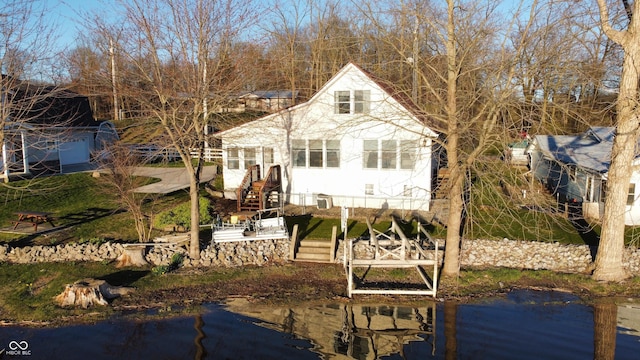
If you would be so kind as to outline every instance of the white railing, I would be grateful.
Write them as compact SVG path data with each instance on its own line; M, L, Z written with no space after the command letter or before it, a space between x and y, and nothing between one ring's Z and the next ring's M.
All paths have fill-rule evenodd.
M180 155L175 149L153 145L139 144L141 145L131 145L130 148L131 152L139 156L147 161L156 161L160 160L167 161L175 161L180 159ZM204 160L211 162L215 160L222 160L222 149L209 148L205 148L203 154ZM190 153L193 158L197 158L198 154L198 149L191 149Z
M210 148L205 148L204 151L203 156L204 160L211 162L211 161L216 160L221 160L222 158L222 149ZM192 158L197 158L198 154L198 153L197 149L192 149L190 153L191 153Z

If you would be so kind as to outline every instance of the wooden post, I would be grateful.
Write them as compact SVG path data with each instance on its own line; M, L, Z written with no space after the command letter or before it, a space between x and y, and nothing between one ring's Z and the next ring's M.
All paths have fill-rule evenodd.
M330 261L333 262L335 261L336 252L337 236L337 226L334 225L332 228L331 246L330 255ZM346 239L346 234L345 236L345 241Z
M353 284L353 259L354 257L352 252L353 250L353 245L352 240L348 240L348 254L347 259L348 263L347 264L348 270L347 274L348 288L348 297L351 298L352 296L352 290L354 289ZM346 239L345 242L347 241Z
M294 260L297 250L298 244L299 246L298 239L298 224L294 224L291 237L290 244L290 260Z
M377 236L367 216L366 221L370 236L370 245L373 241L374 247L374 258L377 259L379 258L379 247L378 243Z

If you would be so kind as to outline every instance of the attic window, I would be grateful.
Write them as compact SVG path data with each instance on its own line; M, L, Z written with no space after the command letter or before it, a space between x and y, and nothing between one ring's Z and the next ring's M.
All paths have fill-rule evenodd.
M334 96L335 114L365 114L369 113L370 105L370 90L354 90L352 91L335 91Z
M335 103L335 114L350 114L350 91L336 91L334 95Z

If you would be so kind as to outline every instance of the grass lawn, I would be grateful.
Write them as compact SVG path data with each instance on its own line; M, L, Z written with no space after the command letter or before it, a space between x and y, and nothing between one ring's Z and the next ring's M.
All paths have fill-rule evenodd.
M137 235L130 215L121 209L113 200L113 196L99 180L86 173L69 174L30 180L12 182L0 187L0 200L3 205L0 209L0 227L7 228L16 218L15 212L25 210L51 212L55 225L65 230L48 235L46 239L41 236L34 238L33 243L40 243L44 245L67 241L74 241L83 242L95 239L131 241L137 240ZM167 208L188 200L188 195L185 191L176 193L158 198L154 206L158 209ZM25 237L24 235L1 233L0 238L0 243L6 243L18 240Z
M0 200L4 204L0 209L0 227L9 227L16 216L14 212L24 210L52 212L56 225L67 229L58 233L50 234L45 238L40 235L30 242L46 245L70 241L82 242L111 240L122 241L133 241L137 239L132 220L128 213L118 208L106 187L97 179L86 173L49 177L35 180L14 182L0 188ZM477 206L471 213L466 238L510 239L519 240L554 241L571 244L583 244L589 241L584 233L578 232L567 219L557 214L515 209L486 209ZM287 223L290 231L294 224L298 224L300 239L330 239L333 225L338 227L339 238L343 238L339 218L325 218L308 215L288 216ZM188 200L187 192L179 191L172 194L159 197L154 203L154 212L173 207ZM348 222L348 237L368 236L368 230L364 218L351 218ZM2 233L0 237L0 244L20 240L24 235ZM390 219L384 218L372 224L377 231L386 231L390 226ZM437 237L444 237L447 231L443 226L430 226L426 229ZM627 243L637 244L638 233L637 229L629 228L627 232ZM415 223L402 224L405 234L416 235L417 231ZM599 228L595 227L588 234L593 237L599 233Z

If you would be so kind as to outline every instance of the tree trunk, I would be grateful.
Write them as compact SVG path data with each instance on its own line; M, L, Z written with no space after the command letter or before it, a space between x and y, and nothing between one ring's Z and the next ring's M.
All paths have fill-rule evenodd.
M134 290L131 288L112 286L103 280L89 279L83 279L71 284L67 285L62 293L56 296L54 300L57 304L64 307L69 306L79 306L83 308L87 308L95 305L108 306L108 300L124 295L126 295Z
M617 305L614 303L597 303L593 305L594 311L594 359L605 360L611 360L615 359L615 350L617 326Z
M613 141L607 184L607 191L605 202L601 238L595 262L594 279L604 281L620 281L630 276L622 265L622 258L624 246L625 214L630 181L633 170L632 164L637 150L639 120L637 110L638 84L640 53L640 21L637 16L633 18L626 32L615 32L608 25L608 16L605 11L607 6L599 0L603 28L610 38L621 45L625 52L618 99L616 104L617 116L616 136ZM634 5L634 13L640 8L637 1Z
M128 246L124 247L123 253L118 257L116 264L117 268L134 266L136 267L140 267L148 265L148 263L145 258L145 251L146 247L143 245L137 246Z
M460 255L463 214L464 208L463 197L463 186L464 182L460 168L456 167L452 169L450 180L451 188L449 192L449 211L447 223L447 232L442 275L448 277L458 277L460 269Z
M197 180L192 177L190 187L190 196L191 218L190 244L189 249L189 255L191 259L200 259L200 249L199 226L199 185Z
M463 173L458 151L458 142L459 136L457 106L457 80L458 76L455 41L454 6L454 0L448 0L448 20L447 31L448 35L447 48L447 109L447 137L446 142L447 160L450 171L449 212L447 223L447 233L445 247L444 262L442 275L446 277L458 277L460 267L460 250L462 217L463 211Z
M444 302L444 323L445 345L445 359L450 360L454 360L458 358L457 355L457 309L458 305L455 301L448 300Z

